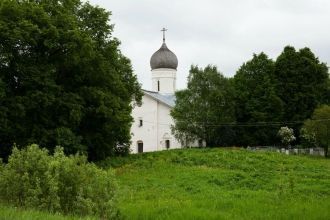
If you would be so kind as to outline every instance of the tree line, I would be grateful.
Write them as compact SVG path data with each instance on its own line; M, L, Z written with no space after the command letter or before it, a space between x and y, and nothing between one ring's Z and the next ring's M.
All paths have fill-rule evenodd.
M56 146L62 146L66 154L82 153L87 154L89 160L100 160L110 156L129 153L130 139L130 128L133 121L131 111L135 104L140 104L142 95L136 76L133 72L130 60L121 53L119 40L113 37L113 25L109 23L111 13L103 9L78 0L49 0L45 1L33 0L1 0L0 5L0 158L8 158L14 145L19 148L35 143L53 152ZM281 122L290 122L289 126L297 133L305 119L309 118L316 107L322 104L328 104L330 95L328 69L307 47L298 51L291 47L286 47L280 56L274 62L263 53L256 55L249 61L243 64L233 78L226 78L212 65L203 69L192 65L188 79L188 89L176 92L176 105L171 114L176 122L172 130L178 139L188 142L194 139L204 140L208 146L224 146L271 145L277 142L276 134Z
M175 124L172 128L174 135L182 142L188 145L195 139L203 140L207 146L263 146L277 145L280 141L277 134L281 126L287 126L293 129L297 138L295 145L302 143L300 137L300 130L305 120L310 118L315 108L324 104L329 104L330 92L329 74L327 65L319 60L309 48L305 48L297 50L291 46L287 46L275 61L271 59L264 53L254 54L252 59L243 64L232 78L227 78L214 66L210 65L204 68L192 66L189 73L187 89L176 92L176 105L171 113L174 119Z

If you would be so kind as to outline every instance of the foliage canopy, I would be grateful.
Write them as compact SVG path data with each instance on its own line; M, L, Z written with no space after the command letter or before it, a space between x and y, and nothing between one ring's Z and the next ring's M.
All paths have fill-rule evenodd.
M0 157L6 158L10 153L13 143L19 146L24 146L29 143L37 143L52 150L57 145L63 146L66 153L87 152L90 160L98 160L119 153L127 153L130 139L132 100L140 102L141 98L140 86L132 70L130 62L119 50L119 41L112 37L113 25L108 24L110 13L101 8L90 5L79 0L50 0L46 1L30 0L15 1L11 0L2 0L0 4L0 150ZM117 149L118 144L123 147Z
M283 109L283 102L278 96L274 82L274 62L263 53L257 54L259 55L254 54L252 59L243 64L234 76L236 93L235 94L236 109L235 110L237 122L241 124L257 124L260 122L276 122L281 121ZM262 124L260 126L242 127L237 128L238 132L238 144L243 146L252 145L270 145L276 143L276 133L280 126L269 127Z
M330 86L328 67L320 61L309 48L304 48L297 51L292 46L286 46L274 63L265 53L254 54L252 59L243 64L236 73L234 78L227 79L217 73L216 67L208 66L204 70L193 66L188 77L188 89L176 93L177 101L172 114L175 124L173 130L175 135L180 139L187 140L200 139L206 141L208 146L216 145L220 146L233 145L243 146L276 145L279 141L277 134L280 127L291 126L296 133L292 136L299 137L299 132L304 120L310 117L314 109L318 106L329 102ZM299 139L295 143L300 143Z
M205 141L208 147L209 146L223 145L222 146L230 145L235 133L224 123L230 123L234 120L233 87L231 81L218 72L217 68L213 66L207 66L206 68L202 69L197 66L192 66L189 72L187 89L176 92L176 104L171 113L176 125L173 128L174 133L178 139L185 143L195 139L199 139Z
M312 114L315 108L322 104L327 104L329 101L329 76L327 64L321 62L309 48L303 48L297 51L294 47L286 46L275 62L275 74L274 74L277 93L283 102L284 105L282 121L291 122L301 122L311 117ZM298 133L302 125L302 123L294 125L293 127Z

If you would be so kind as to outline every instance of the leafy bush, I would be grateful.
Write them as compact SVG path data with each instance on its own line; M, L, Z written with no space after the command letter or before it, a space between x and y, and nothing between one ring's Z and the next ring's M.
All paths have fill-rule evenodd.
M313 146L320 147L324 148L325 156L326 158L328 155L328 151L330 140L330 106L328 105L322 105L314 110L313 114L311 118L305 121L300 133L301 133L301 137L305 143L306 144Z
M102 218L117 218L118 216L115 199L116 186L112 172L99 169L95 164L88 163L86 157L78 155L68 157L64 155L62 148L57 147L53 156L49 155L47 149L41 149L36 145L31 145L24 149L20 150L14 147L12 155L9 158L8 164L1 165L0 186L0 201L19 207L25 207L34 208L51 212L60 212L65 214L88 215L96 215Z
M281 127L279 131L278 130L278 135L281 139L281 141L286 147L291 145L289 144L297 139L296 138L294 135L294 132L292 128L285 127Z

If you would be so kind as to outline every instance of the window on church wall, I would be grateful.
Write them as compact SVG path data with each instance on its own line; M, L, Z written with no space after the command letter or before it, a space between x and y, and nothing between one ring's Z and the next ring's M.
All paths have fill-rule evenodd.
M142 118L139 118L139 127L142 127L143 126L143 122Z
M160 90L160 81L158 79L157 84L158 88L157 86L158 89L158 93Z

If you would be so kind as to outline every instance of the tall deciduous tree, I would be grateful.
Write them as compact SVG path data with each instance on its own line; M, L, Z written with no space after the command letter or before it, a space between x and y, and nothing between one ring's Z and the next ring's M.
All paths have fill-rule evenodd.
M311 116L314 110L318 105L323 104L329 101L327 95L329 74L328 76L328 69L325 63L321 63L317 57L313 54L309 48L304 48L297 51L293 47L287 46L282 53L277 59L275 65L275 76L277 83L277 88L278 94L284 104L284 109L283 121L303 121Z
M243 64L237 72L234 78L235 82L236 96L235 98L236 102L236 119L239 124L243 124L247 126L237 127L239 137L237 141L239 145L265 145L273 144L276 140L276 134L280 126L274 127L266 123L258 123L261 122L277 122L281 120L283 109L283 104L281 100L277 95L273 77L274 73L274 62L263 53L257 54L259 55L254 54L251 60Z
M233 138L234 134L231 128L223 124L234 122L234 104L233 100L234 90L231 82L220 73L215 66L207 66L206 68L202 69L196 66L192 66L188 78L188 82L187 89L176 92L176 105L171 113L174 119L175 125L173 129L175 136L184 142L187 140L194 140L198 139L206 142L207 146L228 145L234 140Z
M2 157L6 157L9 153L14 142L23 147L29 143L37 143L44 147L62 145L67 153L88 152L90 160L97 160L116 153L120 148L124 153L128 151L130 137L130 127L132 120L130 114L132 109L131 100L140 101L141 97L140 87L135 76L132 72L130 61L122 55L119 49L119 41L112 37L113 25L108 24L110 13L101 8L76 0L50 0L46 1L30 0L17 1L13 0L1 0L0 5L0 150Z

